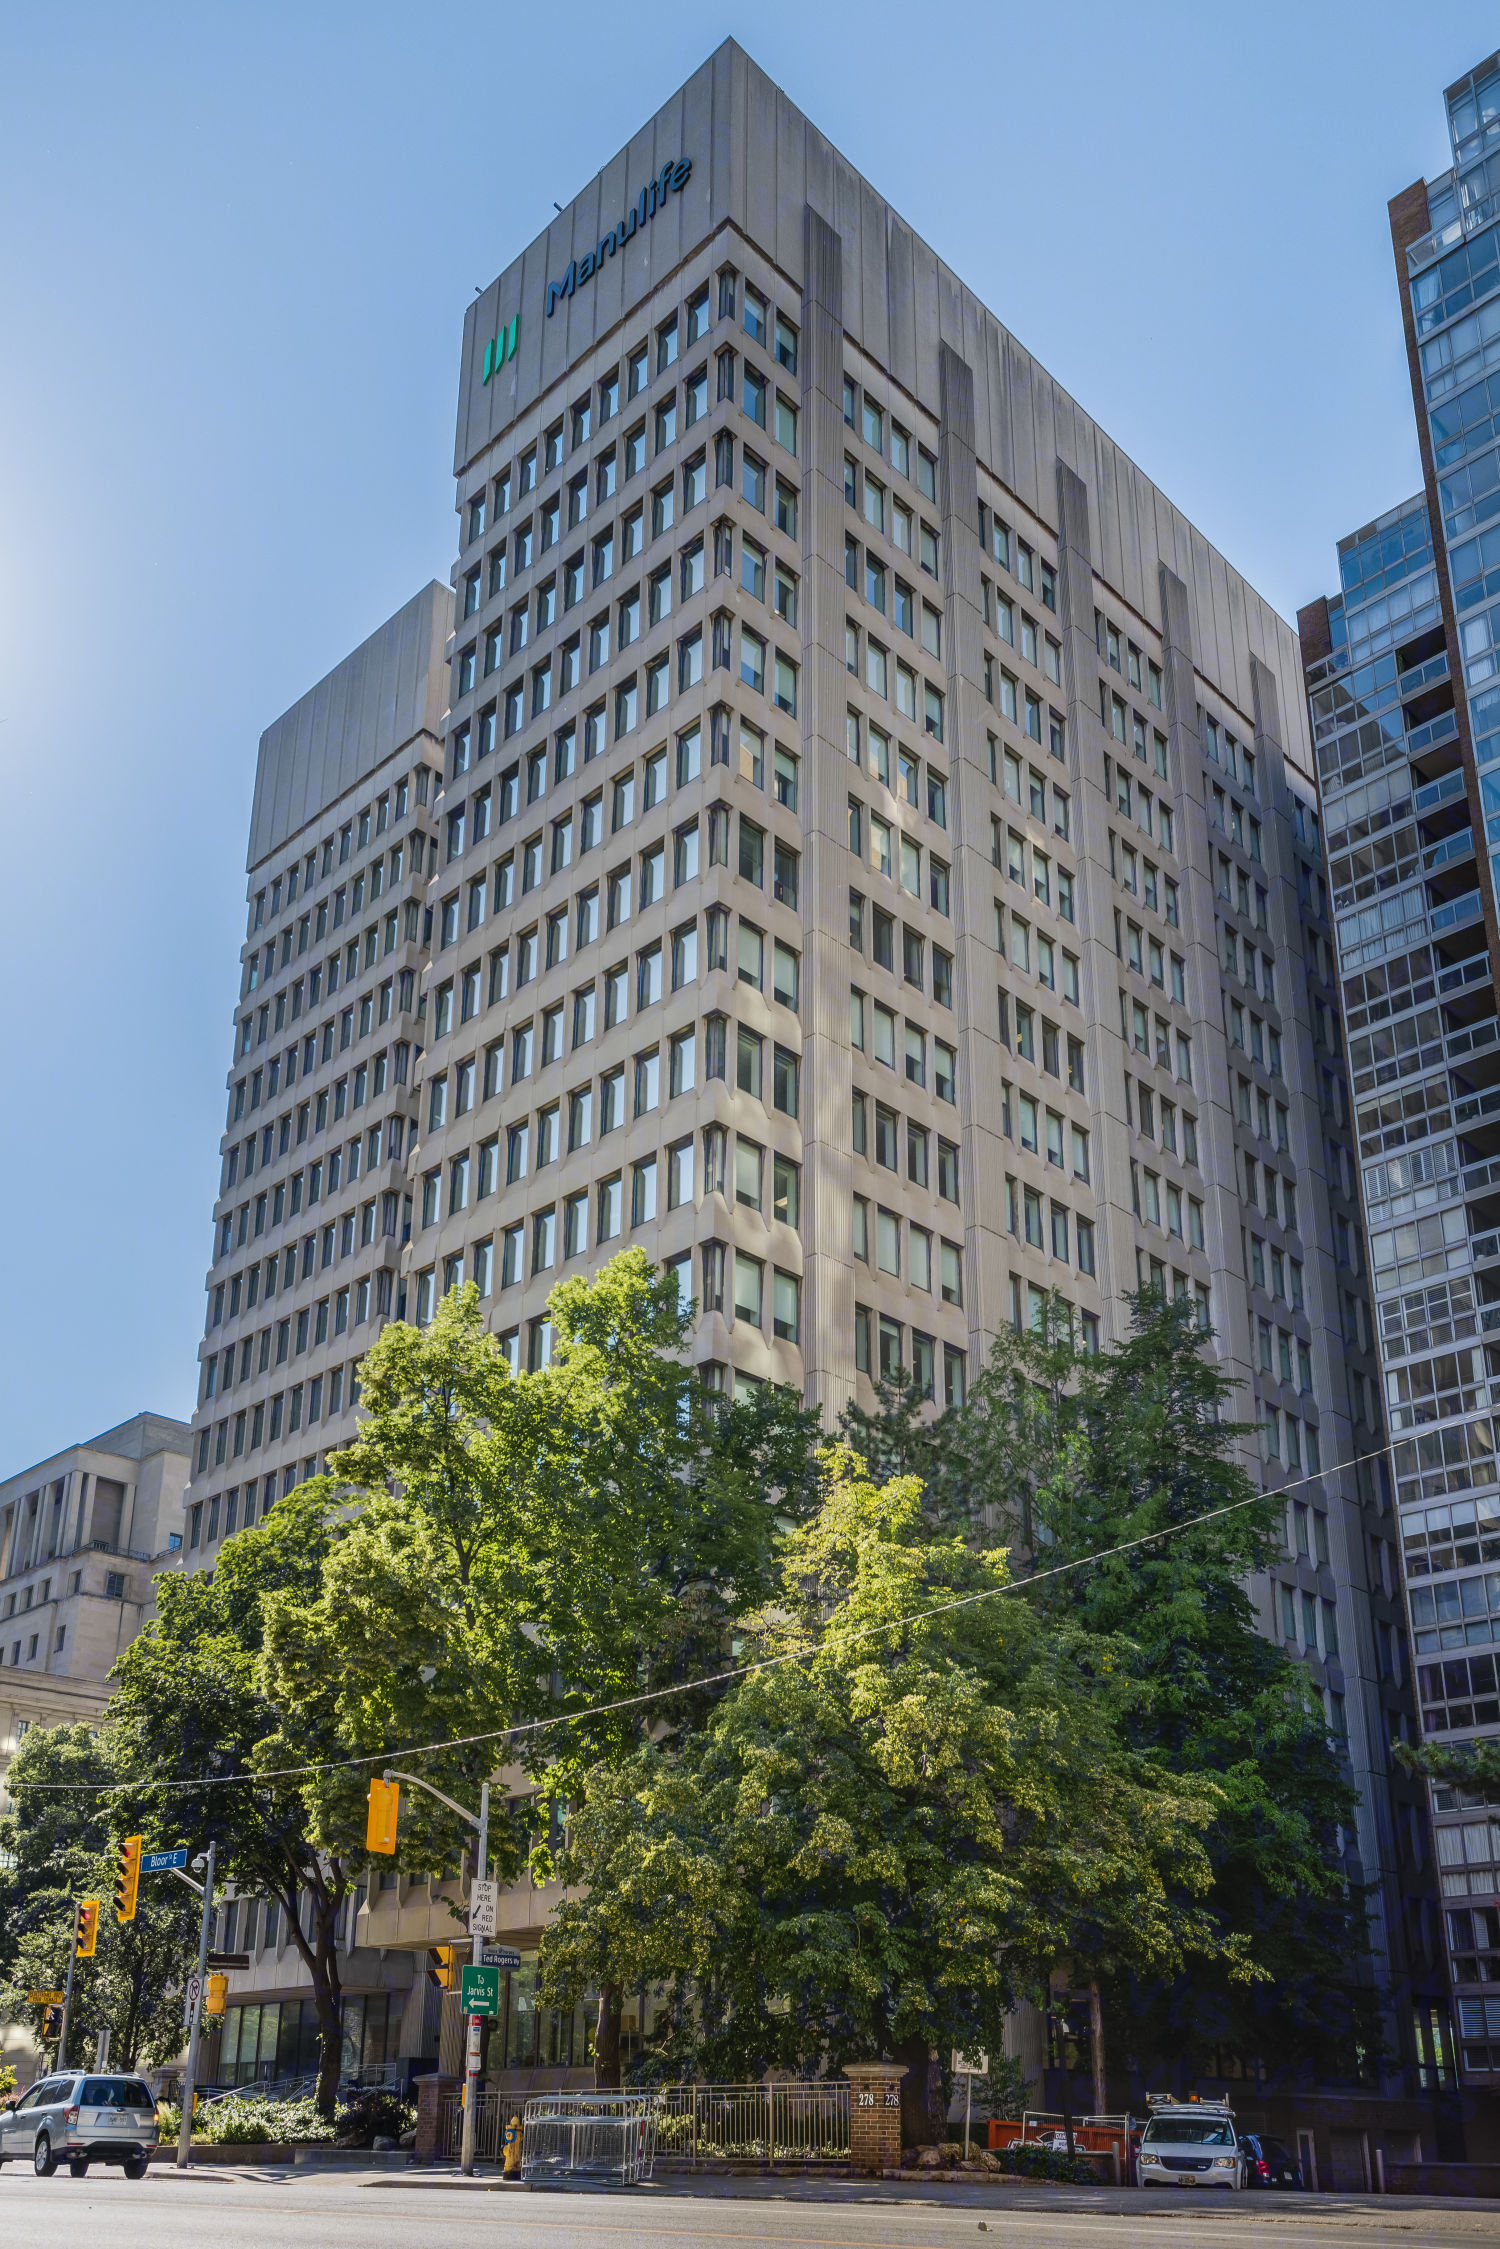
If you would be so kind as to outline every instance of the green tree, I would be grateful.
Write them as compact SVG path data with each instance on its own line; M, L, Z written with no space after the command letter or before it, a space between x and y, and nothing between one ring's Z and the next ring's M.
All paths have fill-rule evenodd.
M551 1292L552 1363L514 1376L470 1286L445 1297L427 1329L390 1325L363 1361L360 1437L328 1463L351 1514L311 1596L299 1582L267 1597L262 1684L277 1708L297 1712L326 1696L329 1726L361 1753L477 1733L490 1738L424 1760L422 1770L460 1802L476 1803L481 1782L500 1760L519 1762L533 1783L524 1804L494 1807L491 1834L499 1874L511 1877L524 1850L541 1877L549 1871L549 1806L577 1799L591 1765L629 1753L647 1720L635 1709L597 1717L590 1710L722 1668L734 1617L765 1594L777 1527L810 1504L813 1418L783 1392L763 1391L753 1403L707 1410L682 1354L690 1327L673 1287L637 1249ZM348 1860L362 1840L367 1769L312 1774L300 1785L318 1844ZM469 1837L461 1825L414 1791L398 1837L398 1860L411 1867L451 1863ZM600 2076L617 2078L618 1994L604 1986L599 2026ZM706 1703L701 1691L672 1698L672 1720L690 1724ZM505 1752L492 1736L520 1727Z
M73 2059L86 2058L100 2029L109 2026L113 2060L125 2069L163 2061L181 2049L182 1986L196 1953L197 1909L188 1891L173 1881L142 1882L135 1919L119 1925L112 1907L119 1835L112 1792L120 1779L119 1745L112 1729L79 1724L30 1729L11 1764L6 1782L16 1808L0 1822L0 1996L7 2012L40 2033L43 2010L26 2004L28 1989L62 1989L71 1947L75 1901L87 1896L101 1900L96 1952L77 1967L70 2041Z
M274 1595L317 1600L325 1566L343 1531L328 1480L316 1479L269 1507L261 1523L226 1542L213 1573L164 1573L157 1578L157 1613L120 1659L111 1717L128 1786L117 1800L117 1816L192 1852L217 1845L216 1882L234 1881L241 1893L275 1898L310 1979L322 2043L317 2101L323 2114L332 2114L342 2053L338 1925L355 1873L351 1860L317 1840L299 1778L283 1776L282 1767L346 1758L351 1748L338 1726L336 1683L320 1680L292 1710L279 1710L263 1687L264 1620Z
M1081 1978L1100 1977L1117 2046L1128 2022L1128 2047L1145 2060L1203 2069L1214 2046L1323 2072L1351 2072L1378 2040L1373 1995L1358 1973L1366 1947L1363 1894L1344 1877L1338 1829L1352 1821L1355 1793L1307 1671L1259 1634L1246 1586L1280 1554L1285 1500L1258 1492L1231 1452L1248 1431L1227 1418L1234 1388L1211 1361L1188 1309L1145 1291L1133 1301L1131 1331L1119 1346L1093 1357L1075 1348L1061 1305L1038 1334L1003 1331L964 1411L937 1424L950 1453L949 1487L966 1491L967 1518L996 1525L1038 1581L1028 1596L1040 1618L1118 1644L1137 1693L1123 1720L1130 1743L1182 1776L1207 1776L1219 1791L1219 1807L1204 1840L1214 1878L1208 1908L1228 1948L1219 1961L1175 1977L1141 1970L1115 1954L1105 1931L1080 1932ZM1250 1982L1229 1971L1235 1940L1266 1973Z
M856 1456L842 1448L828 1454L819 1513L787 1542L779 1588L751 1643L764 1657L807 1651L742 1677L697 1731L590 1774L561 1871L581 1893L564 1902L542 1942L544 1993L566 2006L593 1982L665 1985L676 1993L677 2041L663 2061L733 2078L892 2054L907 2063L902 2124L914 2141L941 2135L941 2079L933 2052L1001 2046L1005 2017L1021 1998L1039 1995L1083 1928L1106 1930L1119 1958L1159 1971L1211 1953L1251 1972L1192 1899L1209 1878L1199 1836L1219 1804L1214 1787L1170 1772L1121 1738L1131 1694L1114 1648L1100 1636L1043 1625L1025 1600L1008 1595L1004 1553L979 1551L934 1523L914 1477L873 1485Z

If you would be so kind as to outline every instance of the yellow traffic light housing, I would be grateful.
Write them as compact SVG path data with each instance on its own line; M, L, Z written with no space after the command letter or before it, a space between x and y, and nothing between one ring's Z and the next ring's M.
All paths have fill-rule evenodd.
M400 1786L398 1781L372 1777L369 1786L366 1849L372 1853L393 1854L396 1847Z
M114 1896L117 1921L122 1924L128 1923L136 1916L143 1838L137 1835L125 1838L120 1845L118 1870Z
M451 1944L434 1947L437 1961L437 1976L440 1986L446 1990L455 1990L459 1987L460 1975L460 1947Z
M226 2010L228 1983L227 1975L220 1973L212 1973L208 1976L205 2011L208 2016L222 2016Z
M76 1933L75 1956L79 1959L92 1957L96 1950L100 1909L100 1900L86 1899L79 1903Z

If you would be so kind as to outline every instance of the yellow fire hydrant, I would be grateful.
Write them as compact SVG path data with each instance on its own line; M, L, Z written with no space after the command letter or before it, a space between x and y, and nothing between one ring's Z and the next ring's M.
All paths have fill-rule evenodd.
M510 2177L519 2175L522 2158L522 2127L519 2115L513 2115L503 2132L503 2176Z

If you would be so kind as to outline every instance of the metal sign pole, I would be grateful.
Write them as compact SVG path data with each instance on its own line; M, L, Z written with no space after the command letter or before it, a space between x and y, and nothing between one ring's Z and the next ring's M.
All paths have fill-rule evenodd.
M213 1913L215 1845L212 1841L208 1848L204 1882L198 1963L190 2011L190 2026L176 2164L178 2168L188 2168L205 1981Z
M56 2065L58 2075L65 2071L67 2046L71 2021L81 1907L81 1901L75 1901L65 1983L63 2005Z
M474 2171L476 2119L479 2078L479 2035L477 2018L471 2017L466 2022L465 2075L463 2093L461 2144L461 2173L471 2177ZM482 1783L477 1845L477 1880L487 1881L489 1806L489 1782ZM477 1967L482 1964L484 1937L475 1933L471 1946L472 1964Z

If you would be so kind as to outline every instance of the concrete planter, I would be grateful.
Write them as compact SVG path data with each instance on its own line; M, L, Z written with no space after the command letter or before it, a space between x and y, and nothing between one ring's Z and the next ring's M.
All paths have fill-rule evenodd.
M233 2165L284 2165L294 2161L294 2149L291 2143L234 2143L212 2144L195 2141L189 2151L190 2166L226 2167ZM151 2161L174 2166L177 2146L173 2143L160 2145L151 2151Z
M295 2166L341 2170L404 2169L410 2158L410 2150L340 2149L324 2142L296 2146L291 2154Z

